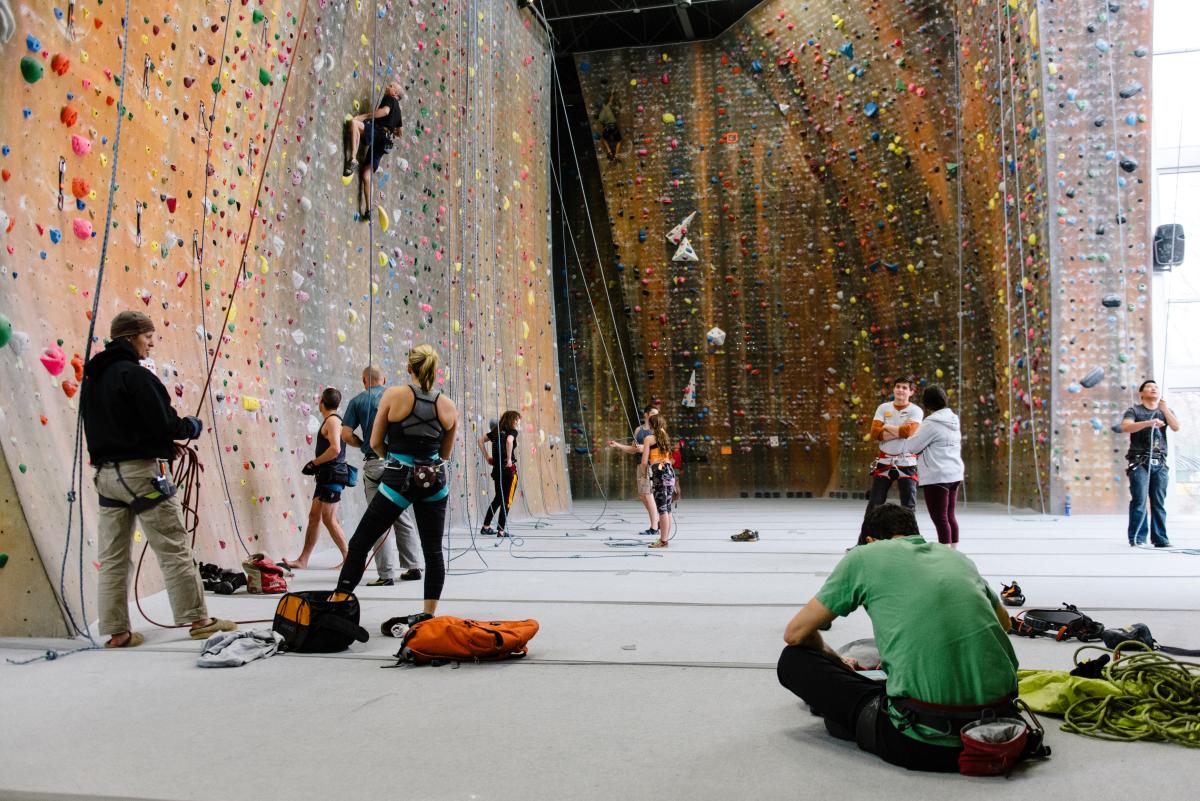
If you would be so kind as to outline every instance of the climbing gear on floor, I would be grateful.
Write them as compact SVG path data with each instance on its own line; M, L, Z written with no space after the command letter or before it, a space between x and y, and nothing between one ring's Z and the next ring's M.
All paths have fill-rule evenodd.
M432 619L433 615L423 612L406 616L390 618L383 623L381 627L381 631L384 636L399 638L403 638L408 629L413 625L422 621Z
M964 726L960 732L963 748L958 757L960 774L975 776L1007 775L1023 759L1044 759L1050 756L1050 748L1044 744L1044 728L1028 706L1016 700L1013 715L1000 717L990 710L984 712L980 719ZM1030 721L1025 721L1022 711L1028 714Z
M204 589L217 594L230 595L235 593L238 588L246 586L247 582L245 574L237 571L222 569L218 565L200 562L198 568Z
M1000 595L1002 603L1007 606L1016 607L1024 605L1026 599L1020 587L1014 578L1012 585L1002 584L1002 591Z
M1096 621L1080 612L1075 605L1065 604L1058 610L1036 609L1027 610L1013 617L1010 634L1016 636L1037 637L1042 635L1053 636L1058 641L1064 641L1073 637L1082 642L1092 642L1100 640L1104 628L1103 624Z
M271 594L286 593L288 588L285 576L285 569L273 562L269 557L262 553L255 553L248 556L242 563L246 578L247 591L252 594Z
M1200 748L1200 663L1178 660L1162 653L1143 651L1127 654L1125 650L1147 648L1141 641L1130 641L1111 651L1095 646L1083 646L1074 653L1077 665L1081 653L1087 650L1098 650L1112 656L1113 661L1104 667L1101 677L1117 687L1121 694L1082 698L1070 706L1064 714L1063 730L1099 739L1118 741L1152 740Z
M524 657L527 653L527 643L538 633L540 626L536 620L508 621L479 621L446 616L440 616L414 623L404 635L401 646L396 655L398 665L404 663L441 665L453 662L482 662Z
M731 535L730 540L737 542L755 542L759 540L759 534L757 531L748 529L743 529L740 533Z
M1200 657L1200 649L1187 649L1161 645L1155 640L1146 624L1139 623L1117 629L1106 629L1101 633L1101 638L1105 646L1114 649L1127 642L1137 642L1146 646L1148 650L1160 651L1177 656Z
M360 608L358 600L352 593L324 591L307 591L285 594L278 603L271 628L285 639L280 649L300 653L333 653L345 650L355 641L366 643L370 635L359 624Z

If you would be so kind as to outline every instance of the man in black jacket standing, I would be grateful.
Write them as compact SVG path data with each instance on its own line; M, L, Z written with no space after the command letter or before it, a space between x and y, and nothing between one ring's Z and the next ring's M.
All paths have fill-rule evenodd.
M81 395L82 414L91 462L97 471L94 482L100 497L98 534L100 633L111 636L105 647L132 647L143 643L142 635L131 631L128 609L130 554L136 517L158 559L177 626L189 625L191 638L204 639L214 633L236 629L234 623L208 616L201 580L186 533L180 501L171 482L170 463L174 456L174 439L196 439L204 429L198 417L178 417L166 389L153 373L139 365L154 345L154 326L147 314L126 310L112 319L109 345L85 364Z

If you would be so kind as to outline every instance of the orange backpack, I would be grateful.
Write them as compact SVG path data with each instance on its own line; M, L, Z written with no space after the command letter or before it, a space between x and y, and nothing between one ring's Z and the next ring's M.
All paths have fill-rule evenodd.
M462 661L496 661L511 658L520 658L527 654L527 643L539 632L539 624L536 620L510 621L476 621L447 616L438 616L415 624L405 633L400 649L396 655L400 661L419 665L432 664L437 665Z

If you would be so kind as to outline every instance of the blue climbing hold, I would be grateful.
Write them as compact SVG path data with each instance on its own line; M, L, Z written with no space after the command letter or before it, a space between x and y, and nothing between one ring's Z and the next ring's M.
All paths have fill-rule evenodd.
M872 100L864 105L863 110L867 117L875 117L878 112L879 107L877 103ZM877 141L878 137L876 133L871 136Z

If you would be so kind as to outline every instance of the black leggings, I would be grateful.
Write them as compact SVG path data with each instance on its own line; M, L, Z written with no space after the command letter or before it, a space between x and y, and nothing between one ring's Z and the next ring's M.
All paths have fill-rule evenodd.
M403 510L380 492L373 498L348 544L348 551L337 582L337 590L351 593L362 578L372 548L396 521ZM445 525L448 498L444 497L434 502L417 501L412 504L425 562L424 587L424 599L439 600L445 581L445 564L441 546Z
M490 525L495 514L498 526L501 531L506 530L508 512L514 492L514 485L517 480L517 473L510 471L504 471L502 477L498 475L493 475L493 485L496 489L496 494L489 506L485 515L483 523L485 527Z
M824 653L800 646L788 646L782 651L777 668L777 676L782 685L805 701L814 713L822 717L830 734L840 739L855 740L860 714L868 703L877 700L886 705L886 685L862 676ZM943 772L957 772L960 748L932 745L914 739L896 729L884 708L880 708L873 725L873 748L869 749L887 762L912 770Z

